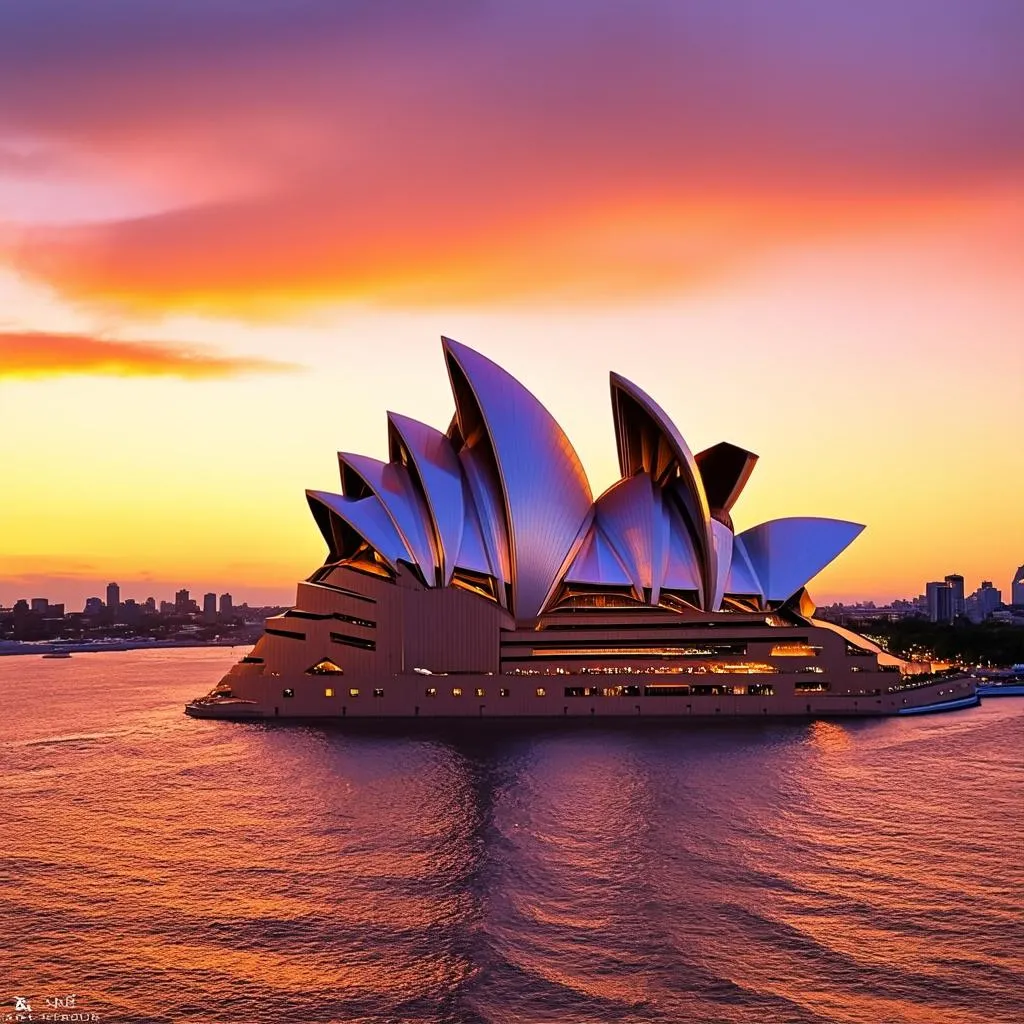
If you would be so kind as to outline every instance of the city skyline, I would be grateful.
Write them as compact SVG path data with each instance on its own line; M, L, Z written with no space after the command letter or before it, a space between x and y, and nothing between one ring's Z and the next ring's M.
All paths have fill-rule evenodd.
M311 2L301 18L262 4L239 27L236 5L185 0L171 17L120 2L76 18L77 42L54 30L46 5L8 5L0 20L0 401L7 437L0 521L0 603L41 593L76 602L97 579L170 591L189 578L199 591L233 589L263 603L290 603L296 579L324 553L308 529L304 489L337 490L337 468L323 444L384 457L382 399L443 430L453 415L435 355L438 335L454 336L526 379L575 444L597 495L616 479L603 376L609 367L635 381L673 414L695 449L729 441L763 457L746 493L740 529L787 514L795 504L867 524L859 543L811 583L816 601L903 598L946 566L1009 591L1006 572L1024 559L1024 450L1011 442L1024 392L1024 202L1023 11L995 0L970 5L864 3L842 12L789 1L763 8L742 3L543 5L396 11Z
M201 605L202 598L214 594L218 600L226 596L234 601L235 606L248 605L255 607L287 607L292 602L293 594L276 595L274 591L247 590L242 594L238 588L202 587L183 584L179 581L161 581L158 587L152 580L130 581L124 587L116 580L100 585L97 577L92 581L83 581L73 590L71 598L62 592L56 593L57 601L49 601L53 594L18 592L0 585L0 608L11 608L19 599L28 602L44 600L73 612L79 603L84 607L87 602L97 599L108 606L102 595L112 586L117 587L120 601L133 600L140 605L152 597L159 607L166 599L159 594L169 594L172 598L181 593L189 594L195 602ZM963 603L983 587L992 586L1000 595L1002 604L1008 607L1024 607L1024 585L1024 564L1008 574L1005 581L965 577L958 573L932 574L937 585L959 579L962 592L957 614L963 614L965 610ZM837 605L889 607L894 603L921 604L923 614L928 608L928 589L934 582L926 579L920 582L917 592L910 591L882 599L869 595L846 601L819 599L812 595L819 607ZM277 596L278 600L264 599Z

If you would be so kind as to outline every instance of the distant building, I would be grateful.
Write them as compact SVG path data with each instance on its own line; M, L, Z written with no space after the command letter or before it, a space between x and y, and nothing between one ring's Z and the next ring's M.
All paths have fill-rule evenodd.
M952 574L945 577L945 583L952 589L953 615L954 618L965 615L965 584L964 577L958 574Z
M37 613L43 615L47 613L49 606L48 598L32 598L30 604L30 609L33 613Z
M941 582L935 581L926 584L926 600L929 620L938 623L952 623L954 616L954 590L946 580Z
M49 618L64 618L65 614L65 606L62 602L58 604L48 604L45 614Z
M141 621L142 611L142 607L133 599L127 599L121 605L119 617L119 621L129 625L136 625Z
M155 598L149 596L142 606L145 613L150 614L156 614L157 608Z
M190 611L191 605L190 595L188 590L183 588L175 593L175 609L178 614L186 614Z
M232 618L233 612L233 596L229 593L220 594L219 605L219 612L222 619Z
M967 599L967 614L971 621L976 623L988 620L1001 607L1002 601L1001 591L994 587L991 581L983 581L978 590Z
M217 595L212 592L204 594L203 600L203 617L204 621L211 623L216 621L217 615Z
M1024 607L1024 564L1017 569L1013 577L1011 588L1011 605L1018 606Z
M88 616L99 616L103 614L105 606L103 600L98 597L91 597L86 600L84 608L84 614Z
M106 604L109 618L113 621L117 620L120 609L120 590L117 583L112 582L107 585L106 592Z
M166 601L161 601L159 607L159 612L161 616L171 616L175 614L176 610L176 606L174 603Z

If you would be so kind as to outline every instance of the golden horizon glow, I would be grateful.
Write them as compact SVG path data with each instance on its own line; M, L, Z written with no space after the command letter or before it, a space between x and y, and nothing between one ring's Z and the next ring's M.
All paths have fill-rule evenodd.
M255 13L244 40L222 35L234 22L215 1L175 9L192 33L149 33L95 11L82 20L104 47L68 62L61 40L32 14L0 13L0 86L11 100L0 113L0 408L4 415L4 497L0 505L0 603L41 594L76 602L117 578L129 597L183 585L287 601L324 554L303 489L337 490L335 450L386 456L386 408L446 427L453 409L437 338L449 334L500 362L543 400L578 449L596 495L617 477L606 372L616 369L656 397L696 450L727 439L762 456L734 514L739 530L780 515L828 515L868 524L864 535L810 586L816 600L907 597L950 571L1003 588L1024 558L1024 450L1012 440L1024 403L1024 160L1011 141L1020 137L1018 22L996 32L982 14L932 15L928 32L889 5L832 13L695 4L682 22L674 4L561 11L527 1L511 24L499 11L451 12L408 29L375 7L361 19L315 9L283 26L272 9ZM195 37L232 42L196 50Z

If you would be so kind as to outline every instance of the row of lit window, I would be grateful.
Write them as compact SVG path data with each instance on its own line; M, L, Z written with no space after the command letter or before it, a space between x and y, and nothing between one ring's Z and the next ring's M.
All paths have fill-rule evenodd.
M568 669L562 667L542 669L523 668L519 667L505 670L504 674L522 676L623 675L728 675L732 674L747 675L779 674L781 669L768 663L752 662L717 662L709 664L678 666L617 666L585 667ZM817 667L807 667L796 671L819 673L824 670Z
M770 696L775 694L774 686L766 684L753 684L749 686L710 685L706 686L647 686L643 688L643 696L740 695ZM639 686L620 686L616 687L565 687L564 692L565 697L634 697L642 695ZM827 691L830 686L826 683L797 684L796 692L814 692ZM438 697L438 687L429 687L425 689L425 697L434 698ZM467 694L463 687L452 687L451 696L458 698ZM360 688L353 687L348 689L348 697L357 699L361 694ZM285 688L283 692L283 698L295 698L295 688ZM338 691L329 686L324 691L325 698L334 698ZM484 698L487 694L485 688L475 688L473 693L476 698ZM499 688L498 697L511 698L511 691L507 688ZM539 687L534 690L536 697L547 697L547 688ZM372 697L379 698L384 696L383 688L373 688Z
M438 691L437 687L427 687L424 695L429 698L437 697ZM348 697L357 699L361 693L360 688L353 687L348 689ZM453 697L461 697L465 695L465 689L461 687L453 687L451 693ZM337 695L335 688L329 687L324 689L324 696L331 699ZM295 694L294 688L285 688L283 692L283 698L294 698ZM499 688L498 697L507 698L511 696L511 691L507 688ZM384 697L384 689L375 687L372 691L372 696L376 698ZM486 696L486 691L482 688L475 688L473 692L476 698L482 698ZM537 697L544 697L548 694L545 688L536 688L535 693Z
M327 698L332 698L336 696L337 692L335 688L331 687L326 687L323 694ZM358 698L361 693L360 688L348 688L348 696L352 698ZM283 698L292 698L296 695L294 688L287 688L283 690ZM374 688L372 692L373 697L384 697L384 690L381 688Z
M768 696L775 695L774 687L769 684L753 684L749 686L715 685L671 685L658 684L643 687L643 696L667 696L736 695ZM565 697L636 697L641 695L641 686L618 686L616 687L565 687L564 692Z
M453 687L451 693L453 697L461 697L466 693L463 687ZM438 693L437 687L428 687L425 691L425 696L430 697L436 697ZM486 696L486 692L484 688L474 688L474 696L477 698L482 698ZM497 694L501 697L506 698L511 696L511 691L506 688L500 688ZM546 691L540 688L536 692L538 696L544 696Z

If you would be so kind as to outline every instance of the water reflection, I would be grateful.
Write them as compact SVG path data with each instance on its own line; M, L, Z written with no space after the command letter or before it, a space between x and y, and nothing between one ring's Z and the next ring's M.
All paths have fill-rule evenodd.
M239 726L184 719L180 704L217 671L216 652L144 653L0 667L13 712L0 726L0 794L10 822L0 880L0 918L6 923L0 974L15 990L48 994L76 991L80 1005L120 1021L693 1021L975 1024L1021 1020L1024 868L1015 852L1024 831L1024 705L1008 701L942 720L687 729L528 731L484 736L440 733L357 735L330 729Z

